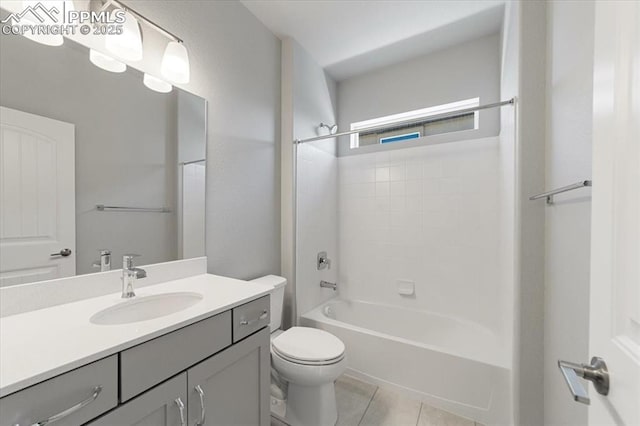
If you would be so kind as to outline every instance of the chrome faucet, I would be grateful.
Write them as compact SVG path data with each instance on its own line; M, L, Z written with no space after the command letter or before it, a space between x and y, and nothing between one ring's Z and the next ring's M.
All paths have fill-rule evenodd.
M101 249L103 250L99 250L100 256L100 257L99 261L94 262L92 266L95 268L100 268L100 272L110 271L111 267L111 251L106 249Z
M134 267L133 263L133 259L140 255L129 254L123 256L122 281L122 298L131 298L135 297L134 286L136 279L141 278L145 278L147 275L144 269Z
M317 254L317 270L330 269L331 267L331 261L327 256L327 252L323 251Z
M337 285L336 283L332 283L327 281L321 280L320 283L320 287L325 288L329 288L335 291L337 290Z

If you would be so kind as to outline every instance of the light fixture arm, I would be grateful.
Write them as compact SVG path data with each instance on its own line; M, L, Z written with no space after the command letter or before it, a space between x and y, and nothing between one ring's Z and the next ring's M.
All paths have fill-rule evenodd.
M183 40L154 22L147 18L128 6L124 4L118 0L106 0L100 10L105 10L111 6L124 10L128 12L136 18L139 22L143 22L148 26L170 39L179 43L183 43Z

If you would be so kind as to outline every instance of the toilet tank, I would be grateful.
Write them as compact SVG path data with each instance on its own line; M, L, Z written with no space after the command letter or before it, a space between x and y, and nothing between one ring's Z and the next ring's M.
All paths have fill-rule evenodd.
M266 285L273 287L273 290L270 295L270 306L271 314L270 327L272 332L280 328L282 320L283 305L284 299L284 292L287 282L286 278L273 275L268 275L250 281L253 282Z

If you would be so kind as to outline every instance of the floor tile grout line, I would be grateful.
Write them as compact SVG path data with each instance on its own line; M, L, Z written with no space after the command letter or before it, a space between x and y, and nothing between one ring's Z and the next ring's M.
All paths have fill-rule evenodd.
M357 426L360 426L371 404L375 396L380 388L377 385L376 388L369 401L359 421Z
M420 404L420 408L418 412L418 415L416 421L416 425L414 426L418 426L419 424L420 419L422 411L424 405L421 401Z

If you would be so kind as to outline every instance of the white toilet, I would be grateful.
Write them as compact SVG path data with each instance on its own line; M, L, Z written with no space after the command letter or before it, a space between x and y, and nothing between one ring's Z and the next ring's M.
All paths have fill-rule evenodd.
M280 330L286 278L270 275L252 281L274 287L271 297L271 364L276 373L275 376L285 380L288 385L286 407L284 411L284 420L292 426L334 426L337 421L337 412L334 382L346 369L345 345L340 339L328 332L314 328L302 327L293 327L285 331Z

